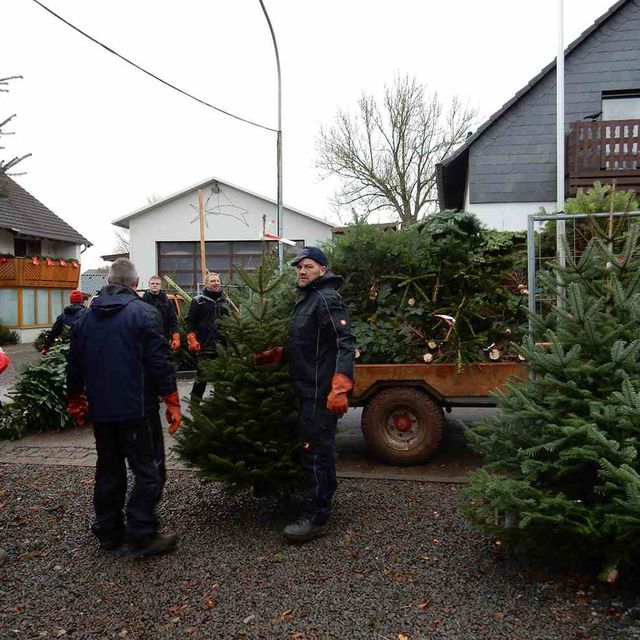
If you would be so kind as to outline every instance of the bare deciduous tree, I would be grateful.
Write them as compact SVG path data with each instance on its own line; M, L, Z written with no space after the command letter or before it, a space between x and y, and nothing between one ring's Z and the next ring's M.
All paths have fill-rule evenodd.
M0 157L0 178L4 175L15 175L8 172L20 162L31 155L30 153L22 156L16 156L8 160L4 160ZM0 92L8 92L8 86L10 81L23 78L21 76L10 76L8 77L0 78ZM6 125L10 123L15 116L14 114L0 121L0 136L12 135L14 133L6 131ZM0 184L0 197L5 196L4 189L5 185ZM4 150L4 146L0 146L0 151Z
M341 206L364 211L366 216L379 209L390 209L396 213L403 225L414 223L425 213L434 209L436 194L435 165L464 140L477 114L476 110L464 105L455 97L445 106L436 93L429 93L413 77L396 76L392 86L386 86L383 98L380 103L371 95L364 93L359 100L356 114L340 110L330 128L322 128L317 143L318 158L316 165L325 177L336 175L342 179L342 188L336 195L336 202Z
M130 243L129 232L123 229L119 229L114 231L115 241L113 249L113 253L130 253Z

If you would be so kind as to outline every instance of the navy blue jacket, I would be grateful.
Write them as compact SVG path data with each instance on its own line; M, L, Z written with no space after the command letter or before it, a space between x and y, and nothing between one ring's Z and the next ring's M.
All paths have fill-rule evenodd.
M217 321L222 317L230 314L230 307L228 301L221 292L213 292L205 288L202 293L192 299L186 318L187 331L195 333L203 354L217 354L217 344L224 341L218 330Z
M89 407L89 420L96 422L117 422L139 419L158 411L158 399L177 390L174 370L171 364L169 347L164 337L160 314L152 306L141 300L133 290L125 286L111 284L103 288L88 310L72 329L67 371L68 396L86 391Z
M71 329L87 310L82 303L72 303L64 308L63 313L58 316L52 328L47 334L44 341L43 346L49 349L53 344L55 339L62 335L65 327Z
M297 303L290 318L289 337L286 354L297 395L301 398L326 398L330 392L333 375L340 373L353 380L354 376L355 341L351 332L351 323L347 308L337 290L343 282L341 277L327 271L325 275L313 281L300 290L302 297Z
M167 296L165 292L161 290L158 294L154 294L149 291L145 292L142 298L143 300L158 310L162 318L163 331L166 338L170 340L173 334L179 332L178 323L175 305Z

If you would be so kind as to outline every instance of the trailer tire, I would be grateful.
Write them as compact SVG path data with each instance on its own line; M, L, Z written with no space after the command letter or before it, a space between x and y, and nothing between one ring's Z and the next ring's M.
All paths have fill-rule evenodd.
M423 462L437 450L445 428L445 419L442 409L430 396L418 389L406 387L384 389L368 401L364 408L361 421L362 432L368 448L383 462L396 465L411 465Z

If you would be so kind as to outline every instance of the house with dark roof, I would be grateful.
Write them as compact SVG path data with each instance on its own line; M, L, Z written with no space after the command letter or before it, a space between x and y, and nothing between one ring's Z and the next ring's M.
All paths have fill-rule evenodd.
M80 257L83 250L92 245L89 241L8 176L0 176L1 195L0 200L0 321L7 326L18 331L23 342L32 341L43 328L50 327L69 300L69 293L78 287L80 271Z
M640 191L640 0L619 0L565 49L565 175L567 197L575 195L579 187L587 187L598 181L606 184L616 180L616 188ZM439 203L441 209L465 210L477 214L484 223L495 229L525 229L527 215L544 206L549 212L556 210L556 81L555 60L548 65L436 168Z

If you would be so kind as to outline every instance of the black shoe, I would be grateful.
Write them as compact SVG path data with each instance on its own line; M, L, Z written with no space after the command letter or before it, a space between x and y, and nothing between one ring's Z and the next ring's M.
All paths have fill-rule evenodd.
M170 553L175 550L177 542L177 534L165 534L157 533L152 536L145 538L131 540L130 545L134 553L141 556L162 555Z
M124 536L121 538L106 539L102 539L98 542L100 543L100 548L105 551L113 551L118 549L123 546L124 542Z
M283 536L292 541L303 542L313 538L321 536L326 534L328 530L328 520L318 520L318 519L308 515L303 515L295 522L286 526L283 531Z

